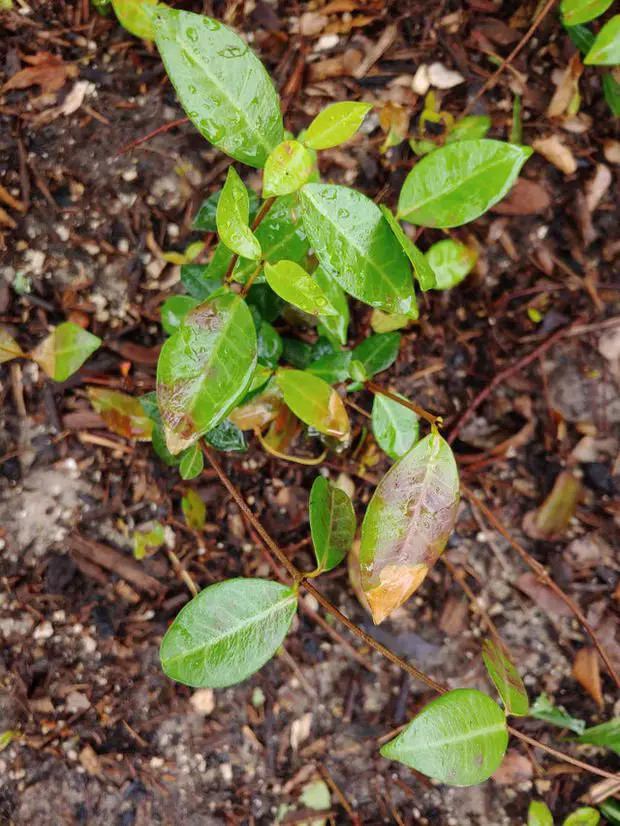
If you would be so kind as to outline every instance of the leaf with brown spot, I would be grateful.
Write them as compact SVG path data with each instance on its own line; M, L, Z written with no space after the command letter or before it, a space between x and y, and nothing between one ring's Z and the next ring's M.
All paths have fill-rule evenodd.
M87 389L90 401L94 409L102 418L111 431L126 438L131 438L143 441L150 441L152 434L152 422L146 414L143 407L138 399L121 392L99 387L88 387Z
M499 642L489 638L483 642L482 656L486 669L500 696L508 714L519 716L527 715L529 711L529 702L527 692L520 675L505 649Z
M370 502L363 522L360 554L361 582L372 611L374 621L378 624L404 603L419 586L442 552L455 523L459 500L459 476L454 456L447 442L437 432L433 432L418 443L396 463L380 482Z
M3 363L19 357L24 357L24 353L13 337L4 330L0 328L0 363Z

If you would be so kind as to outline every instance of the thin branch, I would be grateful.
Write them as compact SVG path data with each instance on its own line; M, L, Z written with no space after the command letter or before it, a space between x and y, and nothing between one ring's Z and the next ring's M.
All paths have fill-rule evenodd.
M113 157L117 157L141 145L152 138L173 128L190 121L188 117L184 117L162 125L146 135L127 144L116 152L114 153Z
M440 694L446 693L448 689L399 657L357 626L349 619L308 581L304 579L304 574L298 570L264 528L248 506L243 497L229 478L211 451L203 441L202 448L205 456L245 517L271 553L286 569L292 579L303 587L331 614L338 619L355 635L380 654L419 681ZM518 739L551 754L561 761L569 763L581 769L605 778L614 778L618 776L606 771L585 763L547 746L515 729L508 727L509 732Z
M508 542L535 574L541 582L553 591L570 609L591 639L617 686L620 687L620 680L607 653L598 639L596 633L583 614L577 603L557 585L548 573L544 566L534 559L522 545L516 541L490 508L485 505L478 496L466 486L461 483L461 491L470 502L474 506L481 512L492 525Z
M423 408L387 390L371 381L367 381L365 385L367 389L371 391L374 395L380 394L405 407L415 412L418 416L436 427L441 425L442 421L442 417L437 417L431 414Z

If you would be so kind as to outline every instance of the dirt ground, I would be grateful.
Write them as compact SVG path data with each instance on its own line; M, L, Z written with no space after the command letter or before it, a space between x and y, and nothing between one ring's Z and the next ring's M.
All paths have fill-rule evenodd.
M194 692L165 678L158 663L158 642L189 593L164 553L138 563L132 559L133 529L156 517L174 530L176 554L200 587L230 576L272 575L258 540L211 471L186 484L144 445L117 438L88 405L84 386L97 383L137 395L153 389L162 298L179 289L178 269L161 261L160 250L182 250L193 238L190 219L203 198L222 184L228 162L185 123L119 156L118 150L183 115L154 48L136 40L84 3L19 1L0 20L0 320L28 350L54 325L70 317L105 339L105 345L67 383L54 385L30 362L0 364L0 731L16 732L0 756L0 824L119 826L304 823L493 826L524 824L530 799L544 798L558 822L591 793L598 779L513 742L501 772L487 784L467 790L441 787L378 755L379 744L432 695L331 622L325 628L300 611L284 651L247 682L228 690ZM514 94L522 98L524 143L551 137L553 149L533 155L516 190L490 214L452 234L481 248L477 270L451 292L424 294L420 322L407 329L397 363L380 381L445 417L447 433L494 378L496 386L460 430L454 444L465 484L480 491L511 532L577 602L618 669L620 664L617 617L620 516L620 240L618 236L618 129L603 100L598 69L588 66L580 79L580 114L550 118L547 109L575 53L552 8L536 34L472 111L493 117L492 137L509 138ZM299 3L235 0L188 5L238 27L258 50L282 92L288 129L300 130L326 102L348 97L378 104L360 140L322 154L321 174L392 204L414 159L406 141L382 154L386 125L399 126L405 112L413 135L422 109L418 67L440 64L437 83L446 85L447 71L460 73L459 83L439 92L443 108L458 116L531 25L537 5L493 0ZM487 619L491 617L516 660L532 699L543 693L592 726L620 713L614 683L595 657L581 682L573 674L575 657L592 643L566 606L534 577L508 543L465 501L447 553L412 600L376 630L352 593L344 566L319 580L321 589L349 616L400 655L451 687L474 686L489 691L479 653ZM226 468L268 530L301 568L311 568L306 505L315 470L279 462L251 443L247 454L222 455ZM533 538L523 519L544 501L563 467L583 479L582 500L557 539ZM572 743L567 732L531 718L516 723L522 731L611 771L612 752ZM358 516L372 491L359 467L362 452L328 456L329 474L354 487ZM190 484L208 504L206 531L197 537L184 524L179 500ZM370 314L359 303L352 314L351 343L368 335ZM326 781L335 787L319 812L308 808ZM34 70L24 83L4 91L2 85L29 66ZM518 362L554 336L554 342L518 369ZM423 249L443 235L426 230L420 240ZM367 472L377 477L389 467L384 457ZM365 421L355 414L354 448ZM371 397L358 392L356 403L369 409ZM321 614L311 596L305 606Z

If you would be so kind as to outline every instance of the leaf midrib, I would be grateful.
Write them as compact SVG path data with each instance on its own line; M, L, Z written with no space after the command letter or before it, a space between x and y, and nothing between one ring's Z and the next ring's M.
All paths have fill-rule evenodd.
M420 744L416 743L412 745L405 742L402 746L403 751L412 751L416 754L423 752L432 752L445 746L463 743L476 738L501 733L506 731L506 727L504 723L496 723L498 724L466 732L459 735L440 739L433 739L432 743L426 743Z
M294 602L296 598L294 593L273 604L263 611L248 618L237 626L232 630L210 639L207 643L183 652L166 660L166 664L170 665L198 653L203 651L207 648L213 647L231 637L237 635L250 626L257 624L266 619L271 615L288 606L289 602Z

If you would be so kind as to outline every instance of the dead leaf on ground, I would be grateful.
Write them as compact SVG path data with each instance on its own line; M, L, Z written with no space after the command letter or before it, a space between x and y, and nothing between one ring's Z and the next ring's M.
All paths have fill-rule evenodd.
M515 750L509 749L501 764L501 765L493 775L493 780L500 785L514 785L531 779L533 775L533 768L529 759Z
M549 615L567 617L573 616L571 609L566 605L564 601L549 588L537 579L533 572L526 572L516 580L516 586L531 599L540 610Z
M585 184L585 190L586 204L590 212L594 212L612 183L612 173L606 165L598 163L596 168L595 175Z
M90 745L86 745L79 753L79 761L88 774L92 776L102 776L102 771L98 756Z
M507 196L492 208L492 212L503 215L526 215L539 214L545 212L551 204L551 197L545 188L540 184L525 178L519 178Z
M556 479L552 489L544 502L537 510L526 513L523 522L523 528L526 534L532 538L541 540L550 540L560 536L567 530L574 515L583 491L581 480L568 471L563 471Z
M578 93L578 89L579 79L583 71L583 65L581 61L579 52L575 52L562 76L547 110L547 116L550 118L560 117L566 113L572 101Z
M41 52L34 55L23 55L22 60L30 65L13 75L1 89L0 94L11 90L24 89L36 85L40 85L42 94L48 94L56 92L63 86L68 78L76 77L78 73L77 67L72 64L65 63L60 56L47 52Z
M545 138L541 138L534 141L532 145L533 149L540 154L547 160L567 175L573 174L577 169L577 163L569 147L561 141L559 137L555 135Z
M570 542L563 552L563 556L572 567L587 570L600 565L605 566L614 567L615 563L614 556L614 552L610 545L597 533L590 533L584 536L579 537Z
M599 660L597 652L594 647L585 647L578 652L575 658L572 669L572 674L574 678L593 698L601 708L604 704L602 693Z
M603 153L605 158L608 162L616 165L620 164L620 141L612 139L604 140L603 149Z
M439 629L449 636L458 636L464 631L467 625L468 605L466 601L454 597L450 597L444 606L439 623Z

